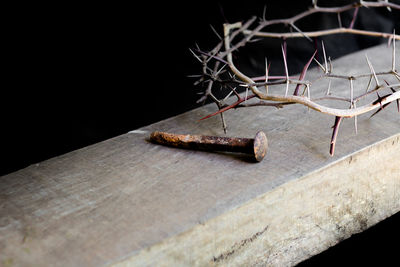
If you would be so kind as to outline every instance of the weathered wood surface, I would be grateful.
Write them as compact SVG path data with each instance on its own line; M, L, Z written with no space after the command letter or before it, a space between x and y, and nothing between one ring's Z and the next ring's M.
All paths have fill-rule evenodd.
M85 148L37 164L0 178L0 265L9 266L101 266L114 264L123 266L236 265L293 265L378 222L400 210L400 117L393 104L370 120L370 114L358 116L358 135L354 133L353 121L349 119L342 123L335 156L330 158L328 151L333 118L296 105L288 106L281 110L260 107L235 110L226 113L230 136L251 137L261 129L268 135L269 151L262 163L253 163L244 156L230 153L211 153L176 149L152 144L145 140L153 130L181 133L223 135L218 116L198 123L199 118L215 111L214 104L203 107ZM343 73L369 72L363 56L367 53L375 68L390 68L390 49L380 46L342 58L334 62L335 71ZM332 83L332 90L347 90L348 85L336 80ZM367 81L362 85L356 86L356 90L363 90ZM319 74L315 69L310 75Z

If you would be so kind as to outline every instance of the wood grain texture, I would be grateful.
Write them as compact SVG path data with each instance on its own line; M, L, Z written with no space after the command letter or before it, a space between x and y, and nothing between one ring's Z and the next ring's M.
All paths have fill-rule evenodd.
M20 266L105 266L114 264L123 266L152 265L223 265L256 264L292 265L323 250L356 232L361 231L400 210L400 117L394 104L370 119L368 114L358 117L358 135L354 133L353 121L347 118L342 122L334 158L328 155L333 118L293 104L281 110L262 107L233 110L226 112L229 136L252 138L257 131L262 130L267 134L269 145L268 154L262 162L254 163L245 156L232 153L226 153L183 150L153 144L147 141L149 134L156 130L185 134L223 135L218 116L199 122L200 118L215 111L214 104L203 107L117 137L37 164L0 178L0 264ZM344 57L333 62L335 71L345 73L358 73L369 71L364 56L366 52L376 68L391 68L390 48L379 46ZM347 81L333 80L331 89L349 96ZM365 85L355 85L355 90L364 90ZM309 75L318 75L318 70L312 70ZM321 94L327 88L321 83Z

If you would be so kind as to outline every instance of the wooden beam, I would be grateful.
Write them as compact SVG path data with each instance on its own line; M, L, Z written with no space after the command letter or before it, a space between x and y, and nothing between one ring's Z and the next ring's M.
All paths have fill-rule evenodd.
M400 210L400 117L395 106L389 107L369 120L369 114L358 116L358 135L354 133L353 121L349 119L342 122L334 158L328 154L333 118L297 105L286 106L282 109L258 107L227 111L225 115L228 125L228 135L252 138L257 131L262 130L268 135L269 152L262 162L254 163L245 156L232 153L212 153L159 146L146 141L150 133L155 130L187 134L224 135L218 117L198 122L200 118L215 111L215 105L206 106L85 148L37 164L0 178L0 263L21 266L86 266L113 265L117 266L184 265L233 265L254 264L291 266L322 251L355 233L364 230ZM367 51L376 68L390 67L390 48L379 46L333 61L336 71L345 73L369 70L363 57ZM349 83L333 80L330 92L343 90ZM318 75L318 70L310 71L309 75ZM363 90L362 86L355 85L354 90ZM325 93L326 85L321 86L321 92Z

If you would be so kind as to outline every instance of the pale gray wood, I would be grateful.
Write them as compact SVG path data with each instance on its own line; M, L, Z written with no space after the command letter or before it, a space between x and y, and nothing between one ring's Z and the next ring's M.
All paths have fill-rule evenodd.
M360 163L368 156L364 150L376 146L382 155L382 146L390 152L392 162L384 167L400 165L399 145L400 117L394 104L369 120L370 114L359 116L358 135L354 133L353 121L349 119L342 123L334 158L329 156L328 150L334 118L297 105L288 106L280 110L262 107L233 110L226 112L229 136L252 137L260 129L266 133L269 141L269 150L265 160L258 164L250 162L245 156L228 153L213 153L183 150L150 144L146 139L153 130L194 134L223 135L218 116L199 122L198 119L215 111L215 105L209 105L85 148L48 160L0 178L0 263L21 266L102 266L121 262L126 265L171 263L187 265L234 264L250 255L258 257L256 262L267 263L268 254L261 257L262 243L251 242L265 235L269 222L255 226L251 235L251 225L267 213L275 214L274 206L269 210L257 209L263 202L259 198L277 202L277 206L295 199L295 194L277 196L277 189L286 188L289 192L301 187L305 195L309 193L310 184L295 184L301 181L314 181L313 174L322 169L329 169L332 178L332 166L338 166L361 153ZM369 70L364 57L366 52L376 69L391 69L390 48L379 46L334 61L334 70L340 73L361 73ZM385 206L382 200L399 199L399 191L381 190L380 209L368 226L400 210L399 203L389 203ZM306 242L297 242L301 249L292 253L292 258L274 262L292 264L327 247L309 248ZM333 80L332 91L350 95L345 81ZM320 198L310 195L306 200L322 204L328 192L324 191ZM339 228L335 233L341 239L360 229L356 227L342 233ZM390 179L399 178L399 169L393 167L387 175ZM236 224L247 230L237 231L237 237L227 225ZM215 242L215 250L209 255L202 248ZM326 244L333 245L338 237L324 236ZM359 178L368 177L369 168L364 163L366 170L360 169ZM290 211L280 210L282 220L290 218ZM312 93L323 95L327 85L321 83L319 92ZM165 251L174 247L181 249L179 254ZM363 90L367 82L355 86L357 91ZM368 189L359 192L368 200ZM243 207L253 203L247 214ZM318 75L318 70L313 70L309 75ZM247 243L258 244L245 249ZM200 242L195 245L189 240L196 240ZM377 165L383 163L376 158ZM235 254L240 249L245 252ZM281 249L275 253L282 255ZM252 217L244 222L246 216ZM307 231L300 227L301 233ZM346 183L340 180L345 188Z

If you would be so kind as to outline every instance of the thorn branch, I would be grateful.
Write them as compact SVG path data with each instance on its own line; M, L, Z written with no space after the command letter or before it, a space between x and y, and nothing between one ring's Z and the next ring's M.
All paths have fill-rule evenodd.
M286 105L298 104L305 106L312 110L330 115L335 117L329 152L333 157L335 150L336 142L341 121L345 118L354 118L354 125L356 133L358 132L357 120L359 115L374 111L371 117L375 116L393 102L397 103L397 110L400 114L400 75L396 69L396 40L400 40L400 36L395 33L377 32L355 29L357 16L361 9L383 7L400 10L400 5L385 0L376 2L362 0L355 4L333 7L322 7L318 6L317 0L312 0L312 5L309 9L289 18L266 20L266 5L263 10L262 18L258 20L255 16L246 21L231 24L227 23L223 25L223 32L221 36L211 24L210 27L220 41L211 51L201 51L199 47L189 51L202 66L203 74L191 77L197 78L196 84L205 86L204 92L198 101L202 102L209 98L218 106L217 111L200 119L201 120L220 114L225 133L227 126L223 115L226 111L240 107L263 106L272 106L280 109ZM288 47L286 42L287 38L304 38L312 42L312 38L343 33L348 34L370 36L388 39L392 44L390 70L381 70L375 69L367 55L365 57L370 72L353 75L345 75L334 73L332 62L326 50L325 43L321 40L322 55L320 63L316 58L317 49L304 65L299 77L289 76L287 51ZM237 56L238 49L259 38L279 38L283 40L281 47L282 56L284 67L284 73L272 76L270 70L271 62L265 57L265 75L258 77L250 77L243 73L233 61L234 55ZM315 13L332 14L337 15L338 27L309 32L303 31L296 25L298 21ZM350 95L346 97L336 95L338 90L333 90L332 79L349 80ZM327 81L327 90L323 97L313 99L311 95L315 96L313 84L320 80ZM305 80L307 72L313 60L324 73L310 81ZM362 78L369 78L365 92L358 95L354 89L355 85ZM289 26L290 32L266 32L267 26L280 25ZM353 11L353 16L348 28L342 26L341 13ZM350 105L345 108L332 108L330 104L338 101L344 101ZM230 105L224 104L226 100L232 96L236 96L236 100ZM290 84L294 85L295 89L292 95L288 93ZM216 88L223 93L222 97L213 92ZM376 96L375 100L361 101L369 96L371 98ZM246 102L253 98L258 98L259 102ZM385 80L389 75L396 83ZM245 96L240 95L238 91L242 87ZM328 104L321 104L320 100L328 100ZM377 83L375 87L370 86L373 80ZM384 79L384 84L379 81Z

